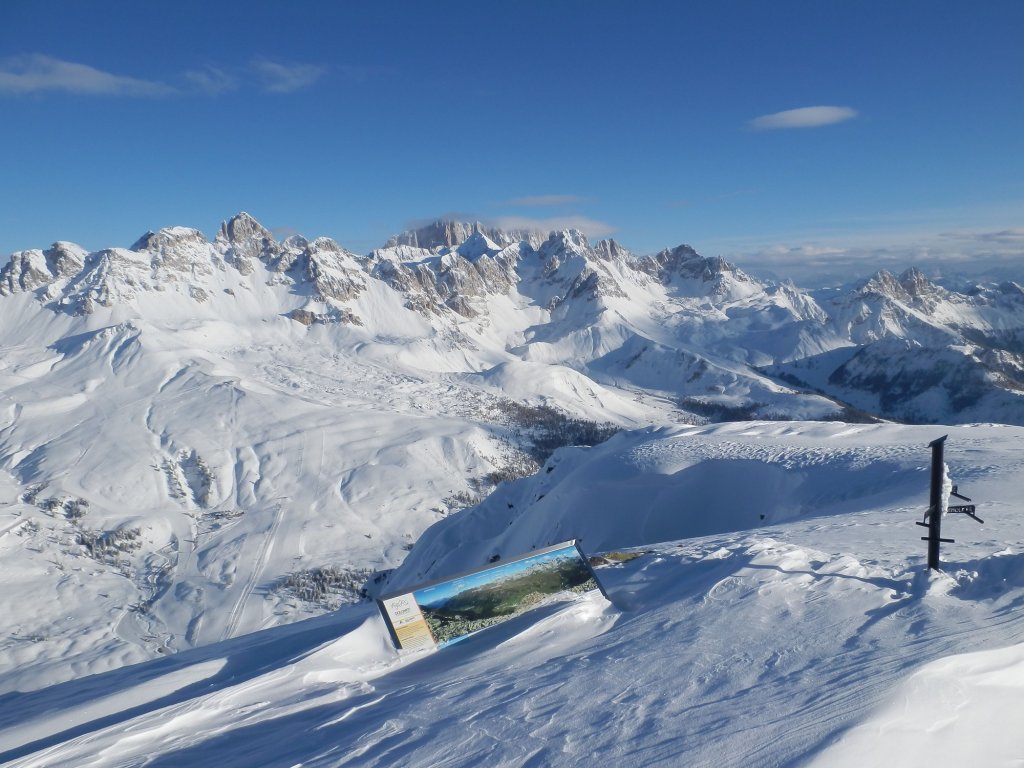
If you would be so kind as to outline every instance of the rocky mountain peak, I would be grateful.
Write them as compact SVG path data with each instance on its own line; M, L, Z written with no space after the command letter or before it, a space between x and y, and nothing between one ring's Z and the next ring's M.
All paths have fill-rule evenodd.
M312 254L320 252L324 252L339 255L349 253L330 237L321 236L308 243L305 248L308 253Z
M909 295L918 297L933 294L936 290L937 286L927 279L921 271L916 268L909 268L899 278L899 283Z
M87 253L84 249L76 244L64 241L57 241L50 248L43 252L49 270L56 278L73 276L82 269Z
M734 267L720 257L714 258L701 257L691 246L683 244L671 249L665 249L651 257L659 273L664 277L676 275L691 279L710 280L724 271L734 271Z
M247 212L240 212L228 220L222 223L217 237L233 245L245 244L254 241L274 241L272 234Z
M521 242L526 242L536 249L544 239L544 235L536 231L524 229L504 230L487 226L479 221L469 222L440 219L423 226L404 232L389 239L383 248L407 246L428 250L453 249L470 239L473 235L479 233L501 248Z
M722 257L702 257L691 246L683 244L636 261L633 267L666 284L673 284L680 280L690 282L691 286L685 290L696 295L737 298L751 295L764 290L764 286Z
M857 294L862 296L872 294L890 298L900 298L906 296L906 292L895 275L884 269L877 272L857 289Z
M271 233L248 213L241 212L223 223L215 240L223 251L226 261L234 266L243 274L251 274L254 269L254 260L272 261L282 250ZM301 248L307 244L303 238Z
M45 258L39 250L27 250L14 253L7 264L0 273L0 295L8 295L19 292L32 290L48 283L54 278L48 269Z
M280 245L283 250L304 250L309 244L308 239L301 235L295 234L288 237L281 241Z
M183 245L204 245L209 244L204 234L198 230L185 227L178 226L161 229L157 232L149 231L137 240L129 249L137 252L146 251L157 253L167 249L174 249Z
M472 235L460 244L456 250L460 256L470 261L474 261L485 255L492 255L501 250L500 246L481 231L475 231Z
M217 254L200 230L184 227L170 227L146 234L133 245L130 252L149 257L150 278L154 286L165 286L172 285L187 286L194 296L204 300L208 293L193 283L202 276L212 274ZM126 260L119 255L111 255L111 263L127 264L135 260Z
M334 300L344 301L356 298L366 287L365 275L357 263L354 256L329 237L319 237L309 243L303 251L301 278L312 285L314 297L320 301Z
M655 255L653 258L659 265L667 269L674 269L696 259L702 259L696 251L689 245L682 244L670 249L664 249Z
M426 249L455 248L468 239L475 233L484 233L484 226L479 222L462 222L446 220L437 220L418 228L404 232L389 239L384 247L391 247L403 245Z
M632 258L632 253L616 241L610 238L599 241L593 248L594 252L602 259L607 261L620 260L627 260Z
M916 304L926 299L933 299L941 297L945 291L929 280L917 268L910 268L897 277L887 270L881 270L864 283L857 291L857 296L877 295L892 300L908 304Z
M589 242L586 237L581 231L574 229L555 231L543 242L538 250L541 255L545 257L556 254L565 253L587 254L592 250Z

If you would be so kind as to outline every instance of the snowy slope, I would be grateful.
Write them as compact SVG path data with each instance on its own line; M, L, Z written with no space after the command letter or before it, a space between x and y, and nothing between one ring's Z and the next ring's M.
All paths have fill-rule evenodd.
M560 431L552 414L630 429L651 429L725 418L835 419L851 403L865 410L917 418L1024 423L1020 377L1024 299L1016 283L946 292L914 274L871 280L851 300L818 301L789 284L764 284L720 259L702 257L686 245L640 257L610 239L591 245L580 232L506 233L448 221L400 237L364 256L326 238L277 240L251 216L240 214L225 222L213 240L186 226L144 234L133 246L89 253L69 242L17 253L0 270L0 552L9 634L0 638L0 691L33 689L313 616L359 598L364 584L373 590L413 551L406 572L427 570L417 540L431 525L490 492L497 481L531 472L539 431ZM544 508L533 528L514 539L475 542L468 551L531 545L576 525ZM684 474L663 488L667 500L723 482L733 496L752 486L745 475ZM704 522L683 530L657 515L643 525L660 540L728 529ZM780 493L792 491L790 474L759 468L758 481ZM735 526L784 521L787 512L773 507L761 521L737 520ZM529 499L505 499L506 488L480 510ZM563 472L537 477L537 494Z
M329 241L292 239L279 245L249 216L230 220L212 245L193 229L173 228L144 236L133 248L86 254L66 244L10 262L0 291L0 326L4 331L0 371L1 529L10 530L3 556L10 631L0 663L4 689L36 687L92 670L136 661L318 613L340 601L352 600L372 572L397 566L422 530L485 486L484 478L509 462L511 426L503 412L509 399L498 387L465 377L510 359L502 344L479 346L433 327L431 319L404 307L402 296L368 275L353 256ZM556 403L578 414L629 424L649 422L668 409L610 392L596 400L567 388ZM323 600L302 600L286 588L290 576L327 569L337 588ZM522 398L536 398L541 383L511 369L504 381ZM82 603L95 607L90 615L73 610Z
M627 435L598 448L560 450L553 471L498 491L525 504L504 536L494 503L454 515L427 534L422 547L463 528L467 539L510 545L535 528L539 510L551 518L545 530L574 527L594 544L635 545L640 557L598 570L612 601L594 593L577 600L559 601L437 653L398 655L373 607L360 606L32 692L0 698L0 760L12 766L237 765L497 765L755 765L857 764L1000 764L1024 753L1012 706L982 731L997 738L977 739L978 716L1020 700L1024 637L1024 517L1017 484L1024 460L1021 428L980 425L946 428L949 472L976 501L986 525L947 517L943 574L928 574L916 525L927 499L928 444L937 428L762 422ZM721 477L771 478L777 469L794 481L722 495ZM584 516L575 505L543 506L550 495L590 499ZM469 548L449 562L475 563L485 551ZM632 495L590 493L602 483ZM696 537L659 542L665 534ZM535 498L546 476L545 499Z

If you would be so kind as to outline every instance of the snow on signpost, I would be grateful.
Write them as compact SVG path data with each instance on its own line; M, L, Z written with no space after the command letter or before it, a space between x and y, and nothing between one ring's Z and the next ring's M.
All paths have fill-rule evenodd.
M929 506L923 521L916 524L929 529L929 535L921 538L928 543L928 556L927 565L929 569L941 571L939 551L941 543L954 543L955 540L941 537L941 521L946 514L965 514L983 525L983 520L976 515L976 508L973 504L954 506L948 506L949 498L953 496L969 503L971 499L958 493L958 486L953 484L950 478L948 468L944 461L944 445L948 436L944 435L928 444L932 452L930 494Z

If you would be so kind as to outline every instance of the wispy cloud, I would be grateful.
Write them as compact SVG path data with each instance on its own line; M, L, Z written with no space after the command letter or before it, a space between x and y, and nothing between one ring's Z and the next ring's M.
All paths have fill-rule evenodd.
M547 195L541 195L520 197L505 201L504 205L520 207L550 207L580 203L585 202L587 198L575 195L567 194L551 194Z
M189 71L184 74L185 79L194 87L200 91L209 95L216 95L226 92L235 90L240 86L238 77L218 67L208 66L202 69Z
M569 229L576 229L591 239L607 237L615 232L616 228L605 222L578 215L567 216L538 218L519 216L501 216L491 219L491 223L499 229L508 230L525 230L538 231L544 233Z
M951 240L955 240L1021 247L1024 246L1024 228L1014 228L988 232L981 232L967 231L942 233L941 237Z
M758 130L765 130L820 127L840 123L853 119L859 115L857 111L849 107L841 106L811 106L759 116L749 121L748 125L752 128Z
M251 66L262 78L264 90L274 93L289 93L309 87L322 77L326 71L323 67L307 64L284 64L264 58L253 59Z
M806 286L822 286L867 277L881 268L898 273L914 265L934 276L972 275L979 277L1019 278L1019 265L1024 255L1024 229L1007 229L990 232L955 232L938 234L923 232L889 232L853 233L821 239L722 249L723 255L750 271L780 278L790 278Z
M281 226L273 226L268 229L274 237L279 240L283 240L293 236L302 235L302 231L290 226L285 225Z
M139 79L107 72L85 64L66 61L42 54L31 54L6 59L0 63L0 93L17 94L27 94L54 91L88 95L147 97L163 96L175 93L176 89L164 83Z

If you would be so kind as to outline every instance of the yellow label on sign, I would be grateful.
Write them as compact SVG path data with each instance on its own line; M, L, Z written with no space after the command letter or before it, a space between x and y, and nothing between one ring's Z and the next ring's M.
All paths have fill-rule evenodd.
M391 623L401 648L410 650L435 646L435 641L417 603L412 592L384 600L383 604Z

